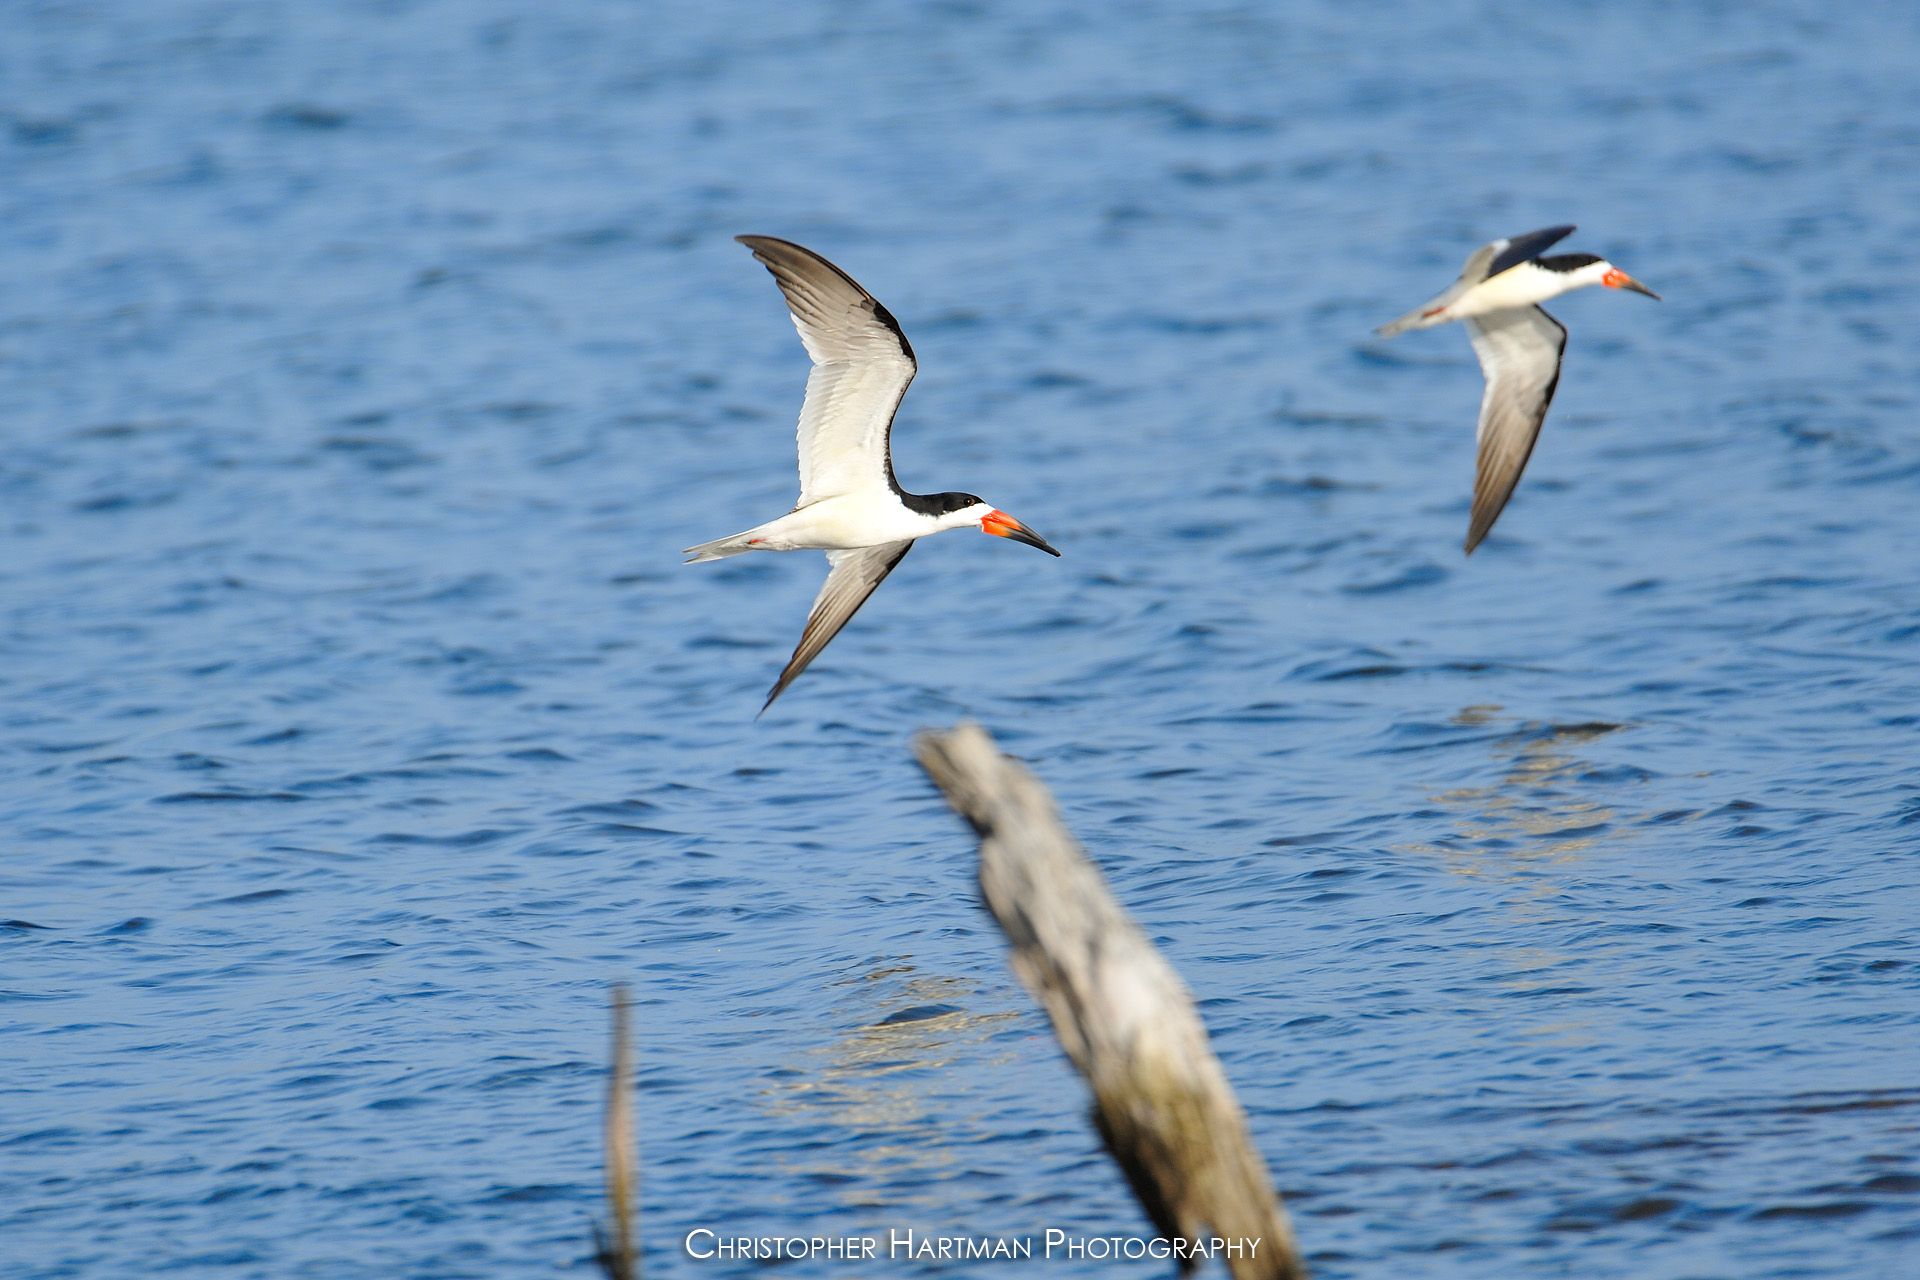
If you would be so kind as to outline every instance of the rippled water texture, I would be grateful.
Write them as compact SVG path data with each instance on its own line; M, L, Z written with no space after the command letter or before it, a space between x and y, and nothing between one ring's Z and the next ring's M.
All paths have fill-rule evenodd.
M608 981L635 986L649 1273L719 1274L679 1251L695 1226L749 1233L1136 1234L1147 1226L1085 1123L1085 1100L975 899L972 843L908 759L912 730L975 716L1039 770L1123 898L1191 982L1320 1277L1911 1277L1920 1253L1915 851L1920 844L1920 258L1920 16L1898 4L1189 4L19 3L0 6L0 708L0 1001L0 1276L494 1277L589 1272ZM790 236L833 257L896 312L922 359L895 441L903 484L979 492L1044 533L1066 558L960 533L923 546L763 721L753 720L824 573L810 553L682 568L676 549L780 514L794 496L792 429L807 366L772 282L732 235ZM1480 241L1563 220L1667 301L1590 289L1554 306L1573 334L1557 402L1520 492L1484 548L1462 558L1479 376L1458 328L1375 341L1368 330L1438 291Z

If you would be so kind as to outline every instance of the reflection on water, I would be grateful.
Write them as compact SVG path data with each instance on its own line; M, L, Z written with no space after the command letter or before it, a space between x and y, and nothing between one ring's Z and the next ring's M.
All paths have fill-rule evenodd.
M968 1136L969 1116L1000 1097L996 1083L1014 1058L1010 1051L987 1048L985 1043L1020 1015L1014 1010L974 1013L964 1007L979 996L975 984L963 979L919 974L911 964L895 962L835 985L852 990L833 1012L850 1023L831 1044L810 1050L789 1076L761 1092L760 1103L773 1116L804 1121L832 1131L833 1142L800 1155L774 1153L778 1165L809 1180L844 1187L848 1202L870 1199L872 1178L882 1178L894 1186L925 1187L909 1200L932 1207L940 1204L939 1173L952 1167ZM967 1095L983 1094L980 1106L968 1104ZM964 1059L964 1070L944 1069ZM937 1128L941 1141L926 1140Z
M1490 744L1495 755L1508 758L1500 781L1487 786L1450 789L1429 794L1431 802L1462 813L1456 840L1443 845L1408 845L1409 851L1436 852L1445 856L1448 869L1465 876L1500 875L1508 869L1487 854L1526 858L1530 863L1571 861L1645 814L1622 814L1611 801L1594 797L1594 787L1617 785L1615 777L1596 784L1594 765L1574 755L1570 748L1627 728L1622 724L1594 722L1568 725L1529 725ZM1483 704L1465 707L1449 721L1462 727L1490 723L1502 707Z
M1595 795L1596 788L1617 786L1619 779L1575 754L1575 747L1627 728L1619 723L1594 722L1564 725L1527 724L1490 744L1493 753L1505 761L1500 779L1491 785L1430 792L1431 802L1460 813L1456 836L1442 844L1408 846L1410 852L1439 853L1446 870L1458 876L1508 881L1518 892L1498 905L1506 922L1483 930L1483 939L1550 936L1559 903L1568 888L1567 876L1541 873L1546 867L1577 862L1643 815L1621 813L1611 799ZM1499 958L1498 991L1509 995L1551 990L1566 981L1565 966L1581 960L1593 962L1610 947L1585 948L1579 956L1532 942L1492 945ZM1592 1020L1555 1016L1536 1024L1508 1013L1502 1016L1513 1035L1538 1037L1541 1048L1581 1046L1595 1042ZM1464 708L1449 721L1464 728L1492 723L1502 707L1481 703Z

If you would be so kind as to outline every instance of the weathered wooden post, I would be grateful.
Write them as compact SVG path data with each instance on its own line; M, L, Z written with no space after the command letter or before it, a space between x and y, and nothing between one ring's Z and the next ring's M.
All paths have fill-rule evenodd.
M613 1039L604 1124L605 1187L611 1224L611 1240L596 1223L594 1230L598 1261L610 1280L639 1280L640 1272L636 1243L634 1199L637 1182L637 1159L632 1102L632 1057L628 995L624 985L616 985L611 994Z
M1300 1280L1304 1276L1287 1215L1247 1131L1245 1116L1209 1044L1187 988L1111 894L1103 877L1062 824L1049 791L1023 765L1002 754L982 727L966 722L948 733L923 732L915 743L919 763L981 837L979 879L985 902L1012 944L1011 967L1049 1015L1058 1040L1093 1090L1095 1125L1162 1237L1197 1242L1212 1236L1262 1241L1254 1256L1225 1258L1235 1280Z

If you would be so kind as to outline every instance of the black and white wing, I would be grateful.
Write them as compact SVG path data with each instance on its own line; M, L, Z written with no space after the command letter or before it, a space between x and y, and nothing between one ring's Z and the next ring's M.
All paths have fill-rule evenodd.
M1448 321L1440 314L1469 291L1493 276L1523 262L1532 261L1577 228L1571 224L1551 227L1491 242L1474 251L1466 261L1458 278L1449 288L1412 311L1375 330L1378 336L1391 337L1411 329L1425 328Z
M1485 254L1485 261L1481 265L1481 274L1473 283L1478 283L1513 267L1540 257L1549 248L1577 229L1572 223L1542 229L1493 242L1469 258L1469 269Z
M911 548L911 539L856 549L827 551L826 555L832 567L828 577L812 607L798 645L762 707L761 715L817 656L851 618Z
M737 236L771 272L781 288L802 341L813 363L798 426L798 455L801 493L797 508L845 493L894 488L889 451L890 426L899 404L918 368L912 350L895 318L856 282L821 256L780 238Z
M1496 311L1463 321L1487 382L1478 423L1476 476L1465 551L1470 555L1491 529L1509 499L1527 463L1557 384L1566 338L1566 329L1537 305Z

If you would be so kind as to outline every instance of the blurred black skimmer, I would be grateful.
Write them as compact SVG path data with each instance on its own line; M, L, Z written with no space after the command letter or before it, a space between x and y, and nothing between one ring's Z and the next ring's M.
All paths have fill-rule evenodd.
M1540 255L1576 228L1563 224L1490 243L1472 253L1455 284L1429 302L1375 331L1383 337L1455 321L1464 322L1487 383L1477 429L1478 452L1473 500L1465 550L1470 555L1491 529L1512 493L1528 461L1558 381L1568 331L1537 303L1592 284L1630 290L1658 299L1657 294L1605 260L1593 254Z

